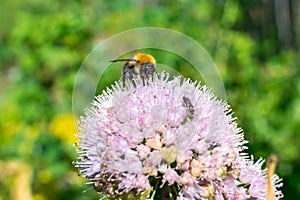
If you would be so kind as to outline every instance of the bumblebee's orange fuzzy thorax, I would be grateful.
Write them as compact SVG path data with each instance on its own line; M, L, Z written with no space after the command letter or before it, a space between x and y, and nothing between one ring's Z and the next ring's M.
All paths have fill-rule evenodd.
M137 53L133 58L137 60L140 64L147 63L151 63L155 64L156 62L156 61L153 56L149 55L151 54Z

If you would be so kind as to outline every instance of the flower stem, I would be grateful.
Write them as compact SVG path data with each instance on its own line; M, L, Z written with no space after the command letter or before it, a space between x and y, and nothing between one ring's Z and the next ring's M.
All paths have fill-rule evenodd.
M158 179L155 184L155 187L153 192L151 196L151 200L152 198L153 200L158 187L160 181Z
M170 186L168 186L168 189L170 200L174 200L173 197L172 192Z
M176 195L177 196L178 196L178 192L174 184L172 186L174 191Z

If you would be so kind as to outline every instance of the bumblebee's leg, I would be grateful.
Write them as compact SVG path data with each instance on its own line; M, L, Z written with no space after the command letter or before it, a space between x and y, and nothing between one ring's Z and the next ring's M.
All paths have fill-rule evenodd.
M143 86L145 86L145 81L146 75L145 77L145 72L146 68L145 70L145 65L142 65L140 68L139 72L140 76L140 77L142 80Z
M124 63L126 64L123 66L123 71L122 78L123 88L125 88L125 84L127 79L128 79L128 76L130 69L128 66L128 63Z
M139 74L135 71L135 69L134 68L130 68L127 73L127 76L128 78L131 82L134 87L136 87L135 77Z
M142 65L140 69L140 75L143 81L143 85L145 85L145 81L146 79L148 85L150 77L151 75L151 78L152 82L154 79L155 66L155 65L149 63L145 63L147 64Z
M151 77L152 83L154 80L154 76L155 70L156 72L155 65L154 64L151 64L147 65L147 76L150 80L150 75Z
M130 78L132 85L136 88L137 87L136 84L135 80L133 78L131 80Z
M154 80L154 73L156 72L155 67L153 64L150 70L152 71L150 71L152 83Z
M151 79L153 83L154 80L154 71L151 75Z
M123 72L122 80L123 86L123 88L125 88L126 76L127 75Z

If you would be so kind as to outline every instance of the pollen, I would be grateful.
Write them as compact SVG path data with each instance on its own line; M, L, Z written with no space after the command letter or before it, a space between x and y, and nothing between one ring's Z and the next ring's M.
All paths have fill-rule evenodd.
M149 54L139 53L137 53L133 58L139 61L139 63L143 64L144 63L151 63L155 64L156 62L155 58Z

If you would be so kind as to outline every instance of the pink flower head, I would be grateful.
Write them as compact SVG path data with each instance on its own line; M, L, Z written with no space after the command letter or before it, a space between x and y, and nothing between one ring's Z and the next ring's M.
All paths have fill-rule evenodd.
M178 174L174 169L170 168L166 170L163 176L163 185L166 182L171 185L174 184L174 183L179 181L179 176Z
M87 109L85 116L80 119L79 149L78 160L74 165L79 168L82 175L97 184L97 188L109 198L120 199L133 195L139 199L145 199L150 196L155 198L155 192L163 187L173 185L171 193L177 195L177 199L193 200L198 199L266 199L266 182L265 171L261 169L262 159L255 163L242 152L246 147L242 131L237 125L226 102L218 100L206 87L186 79L176 77L170 81L167 73L154 76L154 80L146 85L136 81L136 86L129 85L125 89L117 83L95 99L91 108ZM278 178L274 177L274 190L279 200L281 192L276 188L279 184Z

